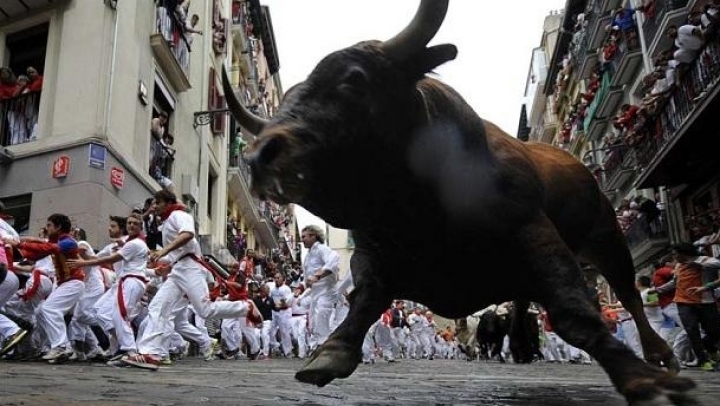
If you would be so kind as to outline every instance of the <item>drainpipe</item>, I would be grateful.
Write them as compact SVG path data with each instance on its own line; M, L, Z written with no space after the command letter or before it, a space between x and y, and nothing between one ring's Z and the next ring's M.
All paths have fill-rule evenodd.
M118 27L118 20L117 3L111 0L106 3L113 11L114 30L112 47L111 62L109 77L105 110L105 121L102 135L105 139L109 139L108 134L110 123L110 117L111 113L114 83L114 77L116 62L117 47Z

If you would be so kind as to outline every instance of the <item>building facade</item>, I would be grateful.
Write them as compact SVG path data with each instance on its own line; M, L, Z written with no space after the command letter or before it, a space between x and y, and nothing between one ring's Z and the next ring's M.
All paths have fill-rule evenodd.
M638 270L648 268L663 255L671 242L694 241L711 229L719 206L720 166L713 154L718 143L713 113L719 104L717 83L720 72L717 68L720 56L717 33L708 32L701 50L669 72L676 75L673 84L656 80L666 80L667 60L674 57L674 41L668 34L668 28L690 23L700 25L700 16L708 2L701 0L658 0L643 3L623 0L568 0L559 25L561 29L551 50L546 41L555 31L546 27L543 43L533 54L533 61L547 60L545 81L535 93L528 92L530 141L551 143L572 153L594 173L602 190L618 210L619 219ZM623 214L634 199L639 203L652 200L661 213L655 219L641 216L634 221L626 221ZM544 71L542 67L530 71L528 83L536 71ZM557 21L557 15L550 15L547 20Z
M230 224L237 224L228 214L238 210L232 191L233 183L229 181L233 125L226 113L209 113L225 109L219 73L223 64L230 65L234 57L233 1L225 0L192 3L167 0L129 2L77 0L48 1L28 0L25 7L8 8L0 18L0 65L13 76L4 75L2 83L20 83L22 73L39 72L39 85L0 100L0 196L21 232L34 235L49 214L59 212L68 214L76 225L87 230L90 242L97 246L105 241L108 215L126 214L133 208L142 207L145 200L162 187L172 188L195 215L197 232L205 254L228 256ZM258 237L258 216L239 219L251 245L262 250L276 248L271 241ZM169 117L165 123L157 124L162 113Z

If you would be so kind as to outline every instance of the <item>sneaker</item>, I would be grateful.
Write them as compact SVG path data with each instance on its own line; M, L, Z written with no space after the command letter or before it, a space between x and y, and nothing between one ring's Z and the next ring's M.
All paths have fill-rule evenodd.
M202 351L202 355L205 361L211 361L215 359L215 349L218 344L218 340L214 338L212 338L210 344L205 348L200 351Z
M687 368L691 368L698 367L699 365L698 360L696 359L692 361L686 361L681 363L681 365L686 367Z
M700 369L701 369L704 371L714 371L715 365L715 363L711 361L706 361L700 365Z
M262 359L263 355L259 349L256 353L248 353L247 358L251 361L255 360Z
M174 361L172 357L168 356L169 357L162 357L159 362L159 365L165 366L169 366L173 364Z
M128 365L140 368L145 369L156 371L159 367L161 359L157 356L146 354L132 354L134 355L129 355L122 358L122 361Z
M18 345L27 335L28 331L21 328L20 330L11 336L6 338L2 343L2 347L0 350L0 356L5 355Z
M247 321L253 324L257 325L261 325L263 322L263 317L257 309L254 303L250 300L244 302L247 304L248 308L246 316Z
M120 359L116 359L114 360L110 360L106 362L106 365L111 367L126 368L131 366L123 361Z
M46 354L41 358L46 361L53 364L63 362L68 360L73 353L74 352L70 349L62 347L57 347L52 349Z

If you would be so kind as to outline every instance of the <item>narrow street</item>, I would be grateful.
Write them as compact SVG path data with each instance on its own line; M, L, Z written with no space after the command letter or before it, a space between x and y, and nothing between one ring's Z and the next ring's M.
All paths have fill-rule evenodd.
M602 370L598 366L544 364L520 365L446 360L424 361L401 361L391 364L361 365L353 376L345 380L336 381L324 388L309 386L294 380L293 373L302 365L300 360L228 361L205 362L195 358L152 372L126 368L113 368L100 364L70 364L53 366L42 363L1 363L0 368L0 406L32 405L47 406L117 406L144 405L163 406L186 405L303 405L307 406L362 405L487 405L584 406L588 405L617 406L625 405L624 400L614 391ZM687 369L684 374L693 377L699 384L698 395L706 406L717 404L720 393L720 374Z

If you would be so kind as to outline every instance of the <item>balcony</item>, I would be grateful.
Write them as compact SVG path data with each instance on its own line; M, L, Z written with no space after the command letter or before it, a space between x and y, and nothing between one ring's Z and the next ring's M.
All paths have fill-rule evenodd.
M720 80L720 42L716 38L707 44L705 50L688 68L678 86L656 115L653 122L647 127L647 133L635 148L639 166L644 170L635 183L637 187L648 187L660 185L670 186L681 183L685 183L691 178L701 177L704 172L714 172L713 163L718 161L714 152L718 141L713 129L717 127L718 89L717 84Z
M17 97L0 101L0 146L6 146L16 145L35 140L37 136L37 129L41 91L22 94Z
M150 42L151 48L159 65L173 88L178 92L183 92L188 90L191 86L189 80L189 62L190 44L186 36L185 24L179 20L176 14L164 6L166 1L161 0L156 10L156 24L157 32L150 36Z
M606 193L614 195L618 189L625 185L635 172L635 165L636 161L633 153L624 144L620 143L611 146L607 148L603 161L603 173L600 180L602 190Z
M645 41L647 45L648 53L651 58L655 56L657 52L670 48L673 44L672 40L664 34L667 27L671 25L675 25L679 26L686 22L687 12L685 8L688 4L690 0L654 0L654 12L648 12L644 13L644 21L642 27Z
M618 51L611 62L612 70L612 75L611 86L614 87L627 85L634 80L643 62L643 56L640 45L639 38L636 30L634 33L634 38L623 38L618 47Z
M253 196L250 190L251 182L251 171L249 166L241 156L233 156L231 155L229 159L228 176L228 190L231 195L238 203L243 217L249 220L258 237L266 248L271 249L279 248L278 229L267 211L267 203L261 201Z
M632 256L635 266L639 266L646 262L665 249L666 249L670 242L665 210L661 212L658 218L648 221L645 215L638 218L631 224L626 232L626 240Z
M587 115L584 122L584 127L588 141L595 141L603 134L607 126L607 121L609 117L606 112L606 104L605 100L611 92L610 85L610 75L608 71L603 75L600 87L597 92L593 101L588 107L587 111ZM614 89L613 93L617 93Z

